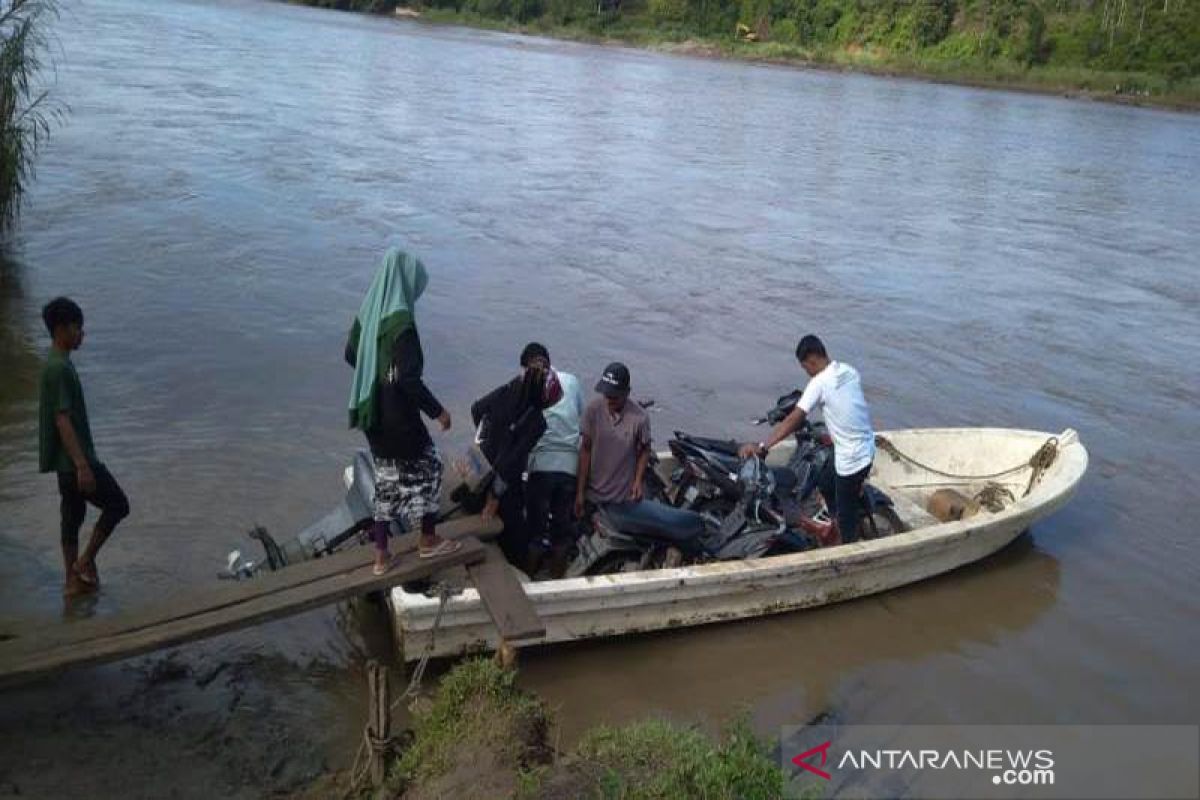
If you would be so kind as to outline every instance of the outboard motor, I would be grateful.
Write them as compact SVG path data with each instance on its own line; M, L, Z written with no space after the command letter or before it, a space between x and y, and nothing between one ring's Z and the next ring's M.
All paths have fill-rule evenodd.
M246 558L240 550L229 552L225 569L217 574L222 579L240 579L252 577L263 571L275 571L293 564L330 554L355 539L366 541L365 530L373 518L374 477L374 464L368 452L359 450L354 459L350 473L350 484L340 503L324 517L289 540L279 544L263 526L255 526L247 535L261 543L265 557L256 561Z

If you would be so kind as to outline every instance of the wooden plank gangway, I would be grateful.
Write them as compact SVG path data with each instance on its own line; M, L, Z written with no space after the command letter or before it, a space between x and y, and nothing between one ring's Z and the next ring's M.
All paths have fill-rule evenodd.
M370 547L354 547L334 555L305 562L241 582L173 595L151 608L99 618L44 625L5 628L0 639L0 687L23 683L67 669L122 659L282 618L363 594L390 589L396 585L425 578L452 567L465 565L505 640L514 641L542 635L545 631L516 577L494 545L480 543L478 536L494 535L497 524L469 517L439 525L439 534L464 542L458 552L435 558L418 558L415 535L402 536L395 544L393 569L378 577L372 572L373 553Z

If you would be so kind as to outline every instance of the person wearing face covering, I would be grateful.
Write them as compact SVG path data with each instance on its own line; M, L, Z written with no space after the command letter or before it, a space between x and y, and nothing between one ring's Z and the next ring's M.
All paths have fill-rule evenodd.
M350 427L365 433L375 466L374 519L371 534L376 550L374 572L381 575L390 568L388 537L391 522L401 523L405 529L419 531L418 555L423 559L457 551L462 543L441 538L435 533L443 469L440 456L420 415L436 420L443 431L450 429L451 417L422 380L424 358L414 316L415 305L427 286L428 274L422 261L396 248L389 249L380 264L353 323L345 350L345 360L355 368L348 407Z
M568 556L577 534L573 510L581 435L580 421L584 408L584 401L578 377L553 366L562 390L562 399L542 413L548 427L530 453L526 486L526 516L530 538L530 562L531 576L544 567L550 578L561 578L567 567ZM539 358L551 367L550 353L542 343L530 342L522 353L522 363Z
M520 374L473 403L471 410L473 422L480 430L480 449L492 469L492 479L486 486L488 497L483 513L486 518L499 514L504 527L498 542L507 559L520 569L527 570L529 557L529 532L525 513L524 480L530 453L547 429L543 412L562 398L562 389L556 375L545 360L522 357Z

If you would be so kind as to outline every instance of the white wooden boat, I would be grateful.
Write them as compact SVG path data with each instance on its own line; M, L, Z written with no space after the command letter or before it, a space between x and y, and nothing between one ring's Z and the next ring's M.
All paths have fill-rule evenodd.
M912 529L906 533L796 554L622 574L526 583L525 588L546 627L545 638L524 645L610 636L732 620L819 606L880 592L947 572L995 552L1069 500L1088 467L1088 453L1072 429L1057 435L1008 428L906 429L882 434L894 449L879 448L870 480L893 497L898 513ZM395 628L405 660L419 659L427 650L437 658L496 648L495 630L474 589L468 588L448 599L438 621L440 599L395 589L391 596ZM969 519L942 524L924 510L930 494L940 488L954 488L971 497L992 482L1012 493L1001 511L983 510ZM787 461L787 442L772 451L770 462ZM675 465L670 453L662 453L660 468L667 475ZM1038 451L1054 456L1034 466Z

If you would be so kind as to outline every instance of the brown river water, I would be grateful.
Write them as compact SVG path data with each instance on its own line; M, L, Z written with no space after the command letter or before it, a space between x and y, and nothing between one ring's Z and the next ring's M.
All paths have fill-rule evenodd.
M340 359L344 336L377 258L388 243L403 243L424 256L433 276L419 315L430 383L459 421L439 442L449 452L465 444L469 401L508 377L526 340L545 340L557 364L590 382L610 359L629 363L637 393L659 401L652 422L660 444L674 428L751 438L747 421L800 379L791 351L799 334L814 330L862 373L878 427L989 425L1080 431L1093 465L1073 503L992 558L934 581L833 607L741 623L540 650L522 658L522 681L557 706L565 742L587 726L657 714L712 727L744 710L764 735L830 710L846 722L1198 722L1200 552L1196 492L1200 381L1200 117L1055 98L705 60L452 29L245 0L90 0L68 3L58 26L58 97L70 111L42 158L21 226L0 269L0 621L61 616L55 482L36 472L36 376L46 342L37 314L45 299L68 292L86 309L88 338L78 356L99 453L125 486L135 511L101 557L106 586L91 614L138 608L208 582L254 522L286 536L337 502L341 469L361 441L344 427L349 372ZM0 796L256 797L293 788L352 759L364 713L364 636L346 609L328 609L162 654L83 671L0 695Z

